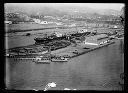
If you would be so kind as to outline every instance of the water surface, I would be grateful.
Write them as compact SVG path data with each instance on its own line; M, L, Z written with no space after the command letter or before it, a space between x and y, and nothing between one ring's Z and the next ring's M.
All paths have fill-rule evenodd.
M61 90L65 88L74 88L80 90L93 90L97 89L102 90L121 90L121 86L119 86L118 82L122 81L121 80L119 76L123 71L124 67L123 66L124 62L123 61L122 43L119 39L116 43L96 50L80 56L73 58L68 62L64 63L60 63L42 64L37 64L30 61L18 61L10 60L10 59L6 61L6 82L8 89L16 89L20 90L33 89L37 89L43 90L46 85L47 84L51 82L56 82L57 86L56 88L51 88L54 90ZM28 42L26 39L26 43Z

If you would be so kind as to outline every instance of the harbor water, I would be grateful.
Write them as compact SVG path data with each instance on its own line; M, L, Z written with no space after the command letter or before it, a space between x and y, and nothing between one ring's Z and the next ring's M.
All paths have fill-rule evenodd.
M121 86L119 84L120 80L121 82L120 75L123 71L124 73L124 63L123 44L122 40L117 40L114 44L100 48L96 50L90 52L71 59L67 62L63 63L53 63L53 62L49 64L37 64L29 60L29 61L22 60L18 61L14 61L13 59L6 59L6 81L5 81L7 89L26 90L30 90L34 89L39 90L44 90L45 86L49 83L52 82L56 82L56 84L57 84L55 88L51 88L51 90L62 90L65 88L75 89L80 90L121 90Z

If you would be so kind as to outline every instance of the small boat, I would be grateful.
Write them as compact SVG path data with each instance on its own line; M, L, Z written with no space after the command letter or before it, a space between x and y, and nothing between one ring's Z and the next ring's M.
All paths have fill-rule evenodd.
M69 58L61 57L55 57L51 59L51 62L67 62Z
M26 33L26 36L30 36L31 34L30 33Z
M51 60L49 58L45 58L37 57L36 60L33 61L36 63L43 63L50 64Z

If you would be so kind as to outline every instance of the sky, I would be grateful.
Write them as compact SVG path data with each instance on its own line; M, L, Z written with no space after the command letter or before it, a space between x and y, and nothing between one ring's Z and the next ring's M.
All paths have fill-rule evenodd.
M88 7L94 9L112 9L120 11L122 8L123 7L126 5L123 3L6 3L5 6L21 6L26 7L31 6L29 7L35 6L33 7L39 6L37 7L42 6L64 6L68 5L71 6L75 6Z

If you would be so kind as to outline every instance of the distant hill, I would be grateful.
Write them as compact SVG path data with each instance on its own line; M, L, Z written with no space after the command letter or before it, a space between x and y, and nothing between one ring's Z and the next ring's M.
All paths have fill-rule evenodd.
M29 6L27 7L23 5L22 6L14 5L10 6L12 5L8 6L10 5L6 6L5 4L5 12L23 12L28 14L28 15L40 13L40 14L45 15L60 16L62 16L67 14L71 15L69 14L79 14L77 13L85 15L87 14L91 14L95 13L103 15L119 15L120 13L120 11L109 9L104 9L96 10L88 7L74 6L61 6L63 5L59 6Z
M115 10L111 9L105 9L103 10L99 10L98 13L104 15L116 15L114 16L120 15L120 11Z

